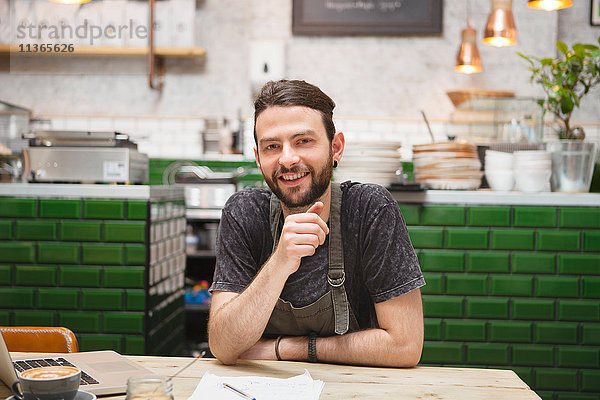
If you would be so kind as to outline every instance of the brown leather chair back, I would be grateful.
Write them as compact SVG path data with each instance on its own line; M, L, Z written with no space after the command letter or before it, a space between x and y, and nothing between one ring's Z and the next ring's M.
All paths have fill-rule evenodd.
M56 353L69 353L78 352L78 342L73 332L67 328L61 327L0 327L0 332L2 335L9 351L18 352L33 352Z

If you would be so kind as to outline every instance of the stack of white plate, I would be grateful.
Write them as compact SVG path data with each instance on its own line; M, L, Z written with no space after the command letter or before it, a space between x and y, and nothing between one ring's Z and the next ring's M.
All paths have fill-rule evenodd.
M347 141L345 147L343 156L334 172L334 180L337 182L343 182L349 180L364 183L374 183L387 186L396 181L397 179L396 171L400 169L400 159L401 155L399 151L401 144L400 142L377 142Z
M534 151L516 151L513 153L514 157L513 167L516 187L517 190L528 193L535 193L549 190L549 180L552 174L551 163L551 153L543 150L536 150Z
M444 189L471 190L479 188L483 174L477 152L476 146L463 141L455 141L413 146L413 161L416 181L425 183L432 189Z
M485 175L490 187L496 191L511 191L514 185L513 162L513 154L505 152L489 150L486 150L485 155Z

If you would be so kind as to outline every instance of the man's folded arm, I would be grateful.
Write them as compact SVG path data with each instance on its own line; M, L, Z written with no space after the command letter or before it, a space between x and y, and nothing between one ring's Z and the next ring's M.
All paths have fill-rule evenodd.
M297 268L296 262L282 262L273 254L261 268L250 284L240 293L214 290L212 295L208 326L209 344L212 354L225 364L235 364L240 355L257 343L261 338L281 292L290 274L290 269Z
M287 277L282 275L281 271L276 268L269 268L268 262L248 287L241 294L223 291L213 291L208 326L209 346L213 355L225 364L235 364L240 355L260 340Z
M402 367L411 367L416 365L420 360L423 343L423 316L420 289L415 289L410 292L380 303L375 304L379 327L335 336L317 338L316 346L317 350L317 358L322 362L377 366ZM308 354L308 339L304 337L286 337L280 341L279 349L282 359L306 361Z

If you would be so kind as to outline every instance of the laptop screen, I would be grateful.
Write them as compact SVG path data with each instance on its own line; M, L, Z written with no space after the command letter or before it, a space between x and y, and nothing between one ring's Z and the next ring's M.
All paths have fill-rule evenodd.
M8 350L1 332L0 333L0 379L9 387L18 379L15 371L13 363Z

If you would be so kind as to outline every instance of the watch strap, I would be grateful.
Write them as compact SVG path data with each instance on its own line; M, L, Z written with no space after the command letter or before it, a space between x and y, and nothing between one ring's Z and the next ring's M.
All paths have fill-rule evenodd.
M313 332L309 334L308 343L308 361L311 362L318 362L316 347L316 344L317 334Z

